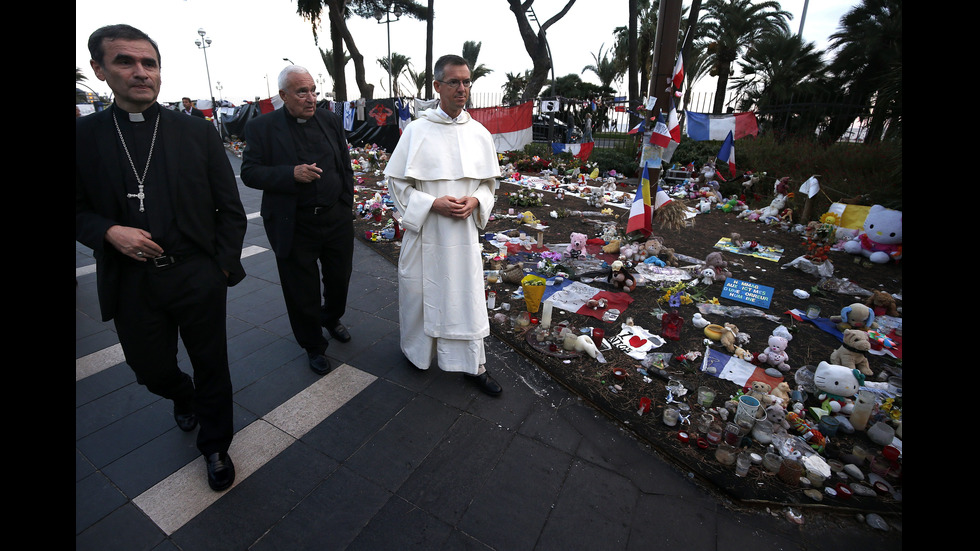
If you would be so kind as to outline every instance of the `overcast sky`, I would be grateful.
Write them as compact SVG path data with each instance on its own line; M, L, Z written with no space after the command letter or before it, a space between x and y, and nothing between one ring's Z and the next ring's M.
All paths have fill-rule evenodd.
M82 83L101 94L110 94L108 87L96 78L89 64L87 37L102 24L126 23L139 28L156 40L161 50L162 82L160 101L175 102L184 96L205 100L212 95L236 103L277 94L276 78L288 59L309 69L316 80L324 79L321 90L333 89L317 48L330 49L329 26L326 22L318 29L319 45L314 42L311 23L296 15L296 0L76 0L76 65L88 79ZM464 41L483 42L478 62L494 70L476 83L472 93L500 93L508 73L520 74L531 67L531 61L523 46L515 19L506 0L435 0L434 57L447 53L461 53ZM574 72L584 80L598 84L595 74L581 70L594 62L593 54L611 49L614 29L627 23L628 0L578 0L565 17L550 28L548 35L557 78ZM365 61L367 80L375 85L375 97L387 97L387 75L375 60L388 56L388 36L385 29L390 27L391 51L408 56L415 71L425 70L425 22L404 18L389 25L355 17L347 22ZM802 37L825 49L829 35L836 31L841 17L859 0L810 0L807 8ZM537 0L532 7L542 23L558 12L567 0ZM798 32L805 0L785 0L781 7L794 15L789 28ZM352 61L347 67L348 98L358 97ZM213 44L203 51L195 45L202 27ZM712 82L704 82L696 88L713 90ZM626 83L613 84L625 96Z

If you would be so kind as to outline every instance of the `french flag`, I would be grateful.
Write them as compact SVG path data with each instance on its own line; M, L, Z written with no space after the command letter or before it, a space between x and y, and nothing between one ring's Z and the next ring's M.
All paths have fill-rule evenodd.
M645 133L645 118L643 118L637 126L628 131L628 134L635 134L639 133L641 134Z
M683 62L683 57L679 52L673 71L672 80L672 84L674 89L679 91L682 87L684 77Z
M552 143L553 153L557 154L564 152L570 152L575 157L583 161L587 161L594 147L594 142L587 142L585 143L568 144L556 143Z
M650 143L665 148L669 146L671 139L671 135L667 125L664 120L662 113L658 114L654 128L650 138Z
M670 137L671 140L679 144L681 140L681 130L675 104L671 97L670 103L670 107L667 126Z
M646 236L652 235L652 209L648 165L644 164L642 176L637 188L630 210L626 233L630 233L634 231L639 231Z
M549 294L549 290L553 289L552 285L547 286L545 294L542 300L550 300L555 308L591 317L602 320L604 313L611 309L616 309L623 313L634 300L628 293L623 292L607 291L576 281L564 284L559 289ZM606 307L594 309L587 304L591 300L597 300L606 298Z
M687 111L686 115L687 125L687 134L689 138L696 141L715 140L724 140L730 131L736 140L750 135L754 136L758 135L758 125L755 113L751 112L717 115Z
M734 143L734 137L732 132L729 133L722 145L717 156L718 159L728 163L731 174L734 178L736 170Z
M516 106L506 107L475 108L466 110L473 119L481 123L492 135L497 152L521 150L528 144L532 142L532 126L533 102L526 102Z

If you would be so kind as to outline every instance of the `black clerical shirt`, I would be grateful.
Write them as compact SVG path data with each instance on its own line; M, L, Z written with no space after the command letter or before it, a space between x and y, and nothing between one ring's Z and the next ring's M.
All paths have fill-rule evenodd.
M326 207L332 206L339 198L342 190L340 175L341 171L338 163L335 145L330 142L323 127L322 129L314 116L302 123L294 117L287 116L288 124L301 164L314 164L322 170L320 178L307 185L299 185L298 207L313 207L317 206Z

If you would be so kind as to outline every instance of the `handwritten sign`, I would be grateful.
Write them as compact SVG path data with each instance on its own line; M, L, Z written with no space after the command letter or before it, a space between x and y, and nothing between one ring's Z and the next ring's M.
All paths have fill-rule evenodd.
M773 288L766 286L731 278L727 278L724 284L721 295L724 298L728 298L740 302L765 308L769 308L773 293Z

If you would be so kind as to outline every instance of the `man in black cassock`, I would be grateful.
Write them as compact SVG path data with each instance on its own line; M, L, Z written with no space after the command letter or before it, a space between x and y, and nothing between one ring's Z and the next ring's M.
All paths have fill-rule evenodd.
M92 67L97 77L107 83L114 94L114 105L102 112L76 119L76 240L92 249L97 263L97 287L103 321L113 320L127 362L142 385L155 394L173 401L174 416L179 429L190 432L200 424L196 445L206 460L208 484L217 492L233 484L236 472L228 451L234 433L232 391L227 352L226 325L226 289L245 278L240 258L247 223L233 171L215 127L205 120L161 107L156 101L160 84L160 54L157 44L144 33L128 25L111 25L96 30L88 40ZM193 367L193 378L177 366L178 333Z

